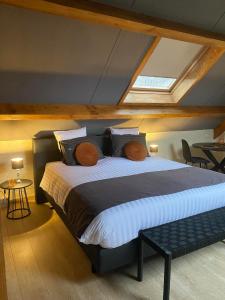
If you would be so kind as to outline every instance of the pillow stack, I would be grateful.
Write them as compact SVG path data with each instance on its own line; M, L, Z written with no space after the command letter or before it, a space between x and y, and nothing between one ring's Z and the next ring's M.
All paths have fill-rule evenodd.
M146 145L146 134L142 133L139 133L139 129L137 128L111 128L112 153L112 156L117 157L125 157L128 159L136 161L140 161L144 160L148 155L149 157Z
M76 165L87 166L92 166L97 164L98 160L104 158L104 156L101 149L102 147L101 139L97 136L87 136L86 127L77 129L64 131L55 131L54 134L58 143L59 148L62 154L63 162L67 165L72 166Z
M56 139L63 158L63 162L67 165L72 166L78 165L85 166L93 166L97 164L98 160L104 158L103 149L105 146L104 138L106 135L99 136L95 135L88 136L87 133L86 127L82 127L82 128L70 130L62 131L55 131L54 134ZM141 161L145 159L148 155L146 144L145 135L144 133L139 133L139 128L135 127L136 128L110 128L110 135L107 135L107 143L111 149L110 154L114 157L124 157L130 160L137 161Z
M53 132L57 141L59 149L60 151L60 143L61 141L73 139L87 136L87 134L86 127L82 127L82 128L70 130L60 131L55 131Z

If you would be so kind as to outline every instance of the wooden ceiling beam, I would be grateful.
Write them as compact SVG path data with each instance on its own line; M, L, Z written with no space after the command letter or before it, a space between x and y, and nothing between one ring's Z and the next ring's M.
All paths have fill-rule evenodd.
M210 47L204 51L203 52L198 59L193 62L188 69L180 79L178 83L179 84L176 84L172 92L172 96L175 103L177 103L181 101L188 92L202 79L207 75L209 71L219 60L224 54L225 52L225 47L221 48L222 47Z
M214 138L217 138L218 137L225 132L225 121L224 121L218 125L214 130Z
M210 117L225 116L225 107L192 107L170 106L154 106L144 105L140 106L128 105L88 105L50 104L2 104L0 106L0 120L35 120L50 119L84 120L113 119L131 119L162 118L175 118L198 117Z
M152 55L155 49L158 45L161 39L161 37L155 37L151 45L148 50L147 50L140 63L136 69L129 83L120 100L118 104L120 104L124 103L125 100L133 86L137 78L141 73L146 64Z
M220 34L213 33L198 29L178 23L170 21L148 16L141 14L117 8L111 6L84 0L52 0L48 1L40 0L0 0L0 3L11 5L23 8L66 17L115 27L127 30L146 34L154 36L158 36L181 40L214 46L225 47L225 36Z

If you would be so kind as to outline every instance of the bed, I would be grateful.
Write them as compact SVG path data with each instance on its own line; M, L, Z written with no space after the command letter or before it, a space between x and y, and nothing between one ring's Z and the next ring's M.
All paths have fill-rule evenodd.
M135 162L119 157L107 157L99 161L97 165L89 168L78 166L67 166L61 162L60 154L53 133L51 131L37 133L33 139L34 171L34 178L36 198L37 203L50 202L64 222L72 234L77 240L88 256L92 263L93 271L103 273L137 261L137 237L140 230L156 226L225 206L225 176L208 171L190 167L186 165L157 157L148 157L142 162ZM101 184L103 192L94 196L95 202L102 198L104 204L100 211L90 219L85 228L79 232L70 217L70 212L65 204L72 191L84 187L83 193L90 188L89 194L99 189L95 182ZM157 187L158 182L155 175L161 177L165 172L170 172L172 178L178 174L181 184L180 191L176 186L168 193L163 192L163 187L168 184L162 184ZM197 172L197 177L192 181L189 173L190 181L184 190L181 176L185 181L185 175L192 171ZM142 191L136 198L132 198L135 192L132 188L138 181ZM149 248L144 251L144 256L149 256L155 253ZM115 205L107 206L110 199L117 201ZM148 192L148 182L152 183L151 195ZM91 213L87 210L87 217L82 221L86 222ZM203 185L199 177L206 177ZM120 200L129 194L126 202ZM173 186L174 180L170 180L169 186ZM74 204L74 194L70 201ZM151 177L143 177L146 173ZM121 191L116 190L122 186Z

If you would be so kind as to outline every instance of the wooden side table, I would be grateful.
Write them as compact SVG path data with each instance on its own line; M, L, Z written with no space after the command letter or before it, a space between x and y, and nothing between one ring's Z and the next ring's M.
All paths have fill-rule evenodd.
M33 184L32 180L26 179L21 179L21 182L16 184L12 186L9 183L9 181L2 182L0 185L0 188L4 190L4 194L8 194L7 201L7 218L10 219L14 220L21 219L30 215L31 213L27 195L26 188L32 185ZM18 201L17 201L16 197L16 193L18 197Z

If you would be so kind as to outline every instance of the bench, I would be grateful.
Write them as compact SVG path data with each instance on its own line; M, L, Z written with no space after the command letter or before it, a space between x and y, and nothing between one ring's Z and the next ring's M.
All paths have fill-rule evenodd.
M196 215L152 228L140 231L139 238L138 264L137 277L138 281L143 281L143 241L152 248L165 259L164 276L163 300L169 300L171 271L171 263L172 259L179 257L197 250L225 239L225 207Z

